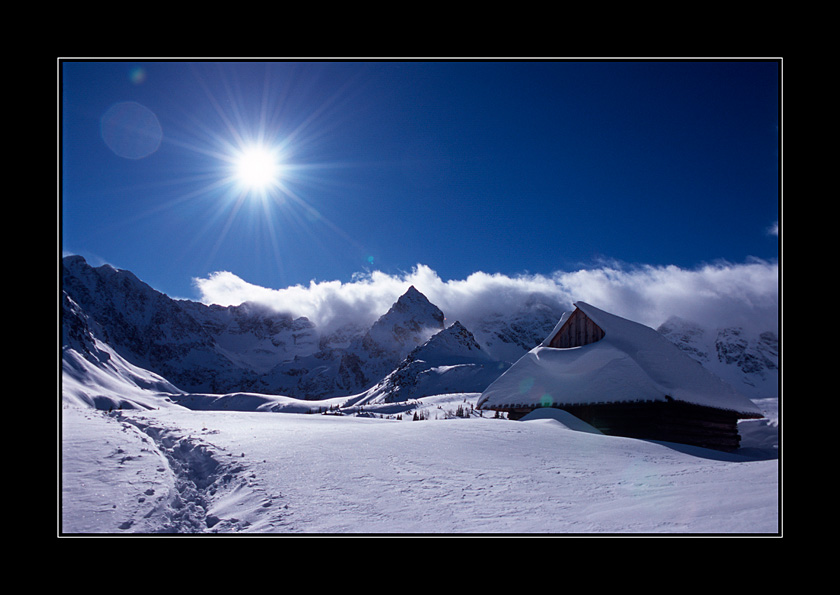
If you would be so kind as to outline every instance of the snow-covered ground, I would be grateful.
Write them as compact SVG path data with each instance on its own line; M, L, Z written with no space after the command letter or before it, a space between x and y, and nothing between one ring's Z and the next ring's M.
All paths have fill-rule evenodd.
M455 534L613 534L624 533L781 534L775 401L761 404L771 419L741 423L742 449L732 454L685 446L605 436L556 415L513 421L469 412L479 395L470 393L426 398L397 418L397 409L373 409L365 416L300 413L300 404L277 399L275 404L242 394L226 401L246 411L193 411L178 406L105 412L64 399L61 412L60 534L184 533ZM412 422L415 410L425 419Z

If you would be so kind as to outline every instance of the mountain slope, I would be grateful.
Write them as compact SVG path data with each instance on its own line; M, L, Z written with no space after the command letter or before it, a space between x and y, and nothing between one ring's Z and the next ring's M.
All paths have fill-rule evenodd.
M463 324L470 329L476 340L494 360L512 363L540 343L553 329L565 309L547 296L537 294L532 296L523 303L511 303L509 310L483 314L475 319L462 319Z
M344 387L352 394L365 389L389 373L414 349L425 342L434 334L443 329L444 323L444 313L432 303L412 285L384 315L375 322L357 345L345 355L342 361L342 372L348 375L352 373L355 383L347 382Z
M359 405L367 404L397 402L445 393L469 393L480 392L505 370L507 365L494 360L480 347L471 333L457 320L453 325L437 333L426 342L412 351L396 368L373 387L364 393L355 403Z
M742 327L725 327L721 328L705 327L697 323L677 317L671 317L656 330L702 365L752 399L771 398L778 398L779 370L779 347L777 335L773 332L751 332Z
M91 330L89 319L75 302L64 293L62 301L62 315L64 322L62 333L62 399L67 402L103 410L123 408L155 408L171 404L169 396L182 392L165 378L130 363L108 345L97 339Z
M166 378L183 390L226 391L233 387L233 379L241 376L238 366L218 350L214 338L176 301L146 285L128 271L119 270L107 265L95 268L91 267L80 257L66 257L63 262L63 291L88 317L93 334L132 364Z

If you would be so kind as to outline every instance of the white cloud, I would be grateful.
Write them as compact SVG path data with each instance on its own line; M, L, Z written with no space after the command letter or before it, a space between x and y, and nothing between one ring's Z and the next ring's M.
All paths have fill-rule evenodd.
M560 274L561 285L573 295L579 295L581 299L609 312L656 327L673 314L705 324L726 326L739 325L765 330L778 327L778 265L762 261L742 264L719 263L689 270L673 266L660 267L646 266L628 269L614 268L602 268Z
M776 329L778 321L778 264L765 261L752 261L740 264L716 263L689 270L673 266L627 266L610 264L569 272L560 271L550 275L527 275L511 276L478 272L460 280L444 280L428 266L419 264L405 274L391 275L376 271L356 278L350 282L317 282L278 289L265 288L248 283L230 272L220 272L195 281L203 302L229 305L253 301L309 318L327 331L349 320L368 325L384 313L412 284L442 310L450 322L458 319L468 326L470 321L491 313L509 313L521 307L535 294L562 309L570 308L574 301L582 300L612 313L655 327L674 315L708 325L741 325L761 330Z

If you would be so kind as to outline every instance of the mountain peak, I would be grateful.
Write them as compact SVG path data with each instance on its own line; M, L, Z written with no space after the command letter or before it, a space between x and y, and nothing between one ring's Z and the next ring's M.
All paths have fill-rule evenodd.
M392 308L409 307L413 304L432 305L428 298L413 285L411 285L406 291L406 292L399 297Z
M78 266L82 265L87 264L85 258L80 255L68 255L62 258L62 263L67 266Z
M451 326L435 334L427 341L413 351L412 356L418 358L444 361L449 357L454 362L470 361L475 360L488 361L492 358L483 351L473 335L465 326L456 320Z
M471 332L457 320L449 327L439 331L421 345L412 350L399 365L379 382L368 390L357 404L395 402L429 395L458 392L480 392L503 372L503 368L481 349Z
M374 327L402 327L413 332L426 328L440 330L444 329L444 316L442 311L428 300L429 299L412 285L408 289L374 325Z

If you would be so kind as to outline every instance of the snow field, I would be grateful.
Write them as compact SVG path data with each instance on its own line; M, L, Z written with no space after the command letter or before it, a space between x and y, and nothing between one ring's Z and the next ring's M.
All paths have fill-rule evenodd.
M731 454L688 447L606 436L572 429L561 419L546 418L518 422L481 417L431 416L463 400L464 394L430 400L426 422L333 415L251 412L191 411L175 407L107 413L66 404L62 412L62 533L129 533L498 534L732 533L758 534L778 532L778 460L765 449Z

